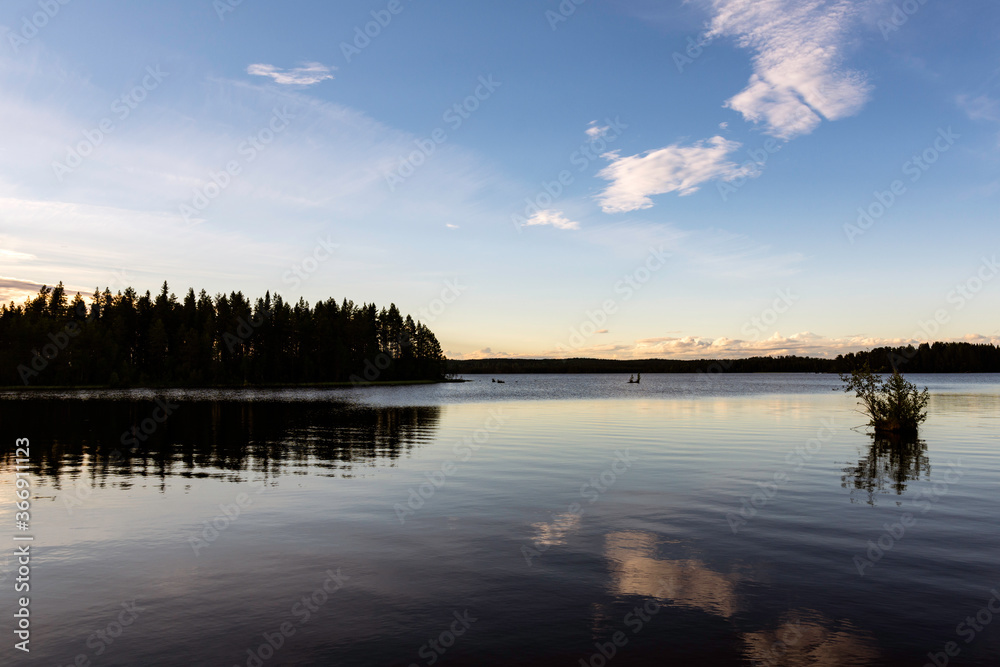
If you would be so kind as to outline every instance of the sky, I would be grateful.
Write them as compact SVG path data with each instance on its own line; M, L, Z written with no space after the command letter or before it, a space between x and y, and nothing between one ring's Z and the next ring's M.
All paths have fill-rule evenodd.
M19 301L58 281L88 297L96 287L155 292L167 280L172 292L279 294L287 301L335 299L398 307L431 327L450 358L506 357L711 358L793 354L825 356L882 345L953 339L1000 344L1000 7L992 0L688 0L507 0L499 2L392 0L341 2L7 0L0 11L0 301Z

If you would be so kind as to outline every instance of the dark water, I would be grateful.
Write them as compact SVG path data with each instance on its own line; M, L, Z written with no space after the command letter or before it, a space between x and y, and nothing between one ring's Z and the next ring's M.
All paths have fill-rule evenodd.
M996 665L1000 648L1000 379L993 376L911 376L932 389L930 416L917 443L874 441L832 375L677 376L661 375L628 386L620 376L507 376L503 385L478 376L464 384L325 391L60 392L0 395L0 427L6 452L0 478L0 525L14 530L13 438L31 439L31 654L14 651L14 541L0 554L1 664L182 665L531 665L925 665Z

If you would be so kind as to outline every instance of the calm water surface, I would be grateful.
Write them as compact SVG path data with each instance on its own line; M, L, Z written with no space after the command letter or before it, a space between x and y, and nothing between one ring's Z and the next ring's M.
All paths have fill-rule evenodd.
M14 562L11 545L0 554L1 664L56 665L506 665L925 665L997 665L1000 647L1000 377L982 375L910 376L931 389L930 415L916 443L875 442L863 429L864 419L831 375L650 375L631 386L620 376L544 376L471 376L469 383L346 390L245 390L0 393L0 422L6 447L18 436L31 439L32 485L31 654L13 650ZM5 450L0 477L0 524L14 535L13 451Z

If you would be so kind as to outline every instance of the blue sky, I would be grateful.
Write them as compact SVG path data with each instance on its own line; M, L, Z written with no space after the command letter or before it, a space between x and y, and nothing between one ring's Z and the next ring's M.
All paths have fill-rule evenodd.
M715 357L789 353L827 355L884 344L942 339L1000 343L997 208L1000 201L1000 8L988 1L798 0L584 1L280 3L197 0L169 2L15 1L5 3L0 18L0 299L18 300L58 280L88 295L96 286L156 291L165 279L174 291L280 293L286 300L340 298L398 306L429 324L451 357L500 356Z

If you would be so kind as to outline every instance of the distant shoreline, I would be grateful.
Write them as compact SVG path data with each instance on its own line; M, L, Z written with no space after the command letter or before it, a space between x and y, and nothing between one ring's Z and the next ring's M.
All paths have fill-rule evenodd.
M936 342L917 346L883 347L840 355L834 358L795 356L758 356L745 358L684 360L656 358L650 359L615 359L579 358L557 359L505 358L463 360L447 359L444 365L446 374L540 374L671 373L844 373L867 366L876 372L891 372L895 369L903 373L1000 373L1000 347L990 344L975 344L964 342Z

